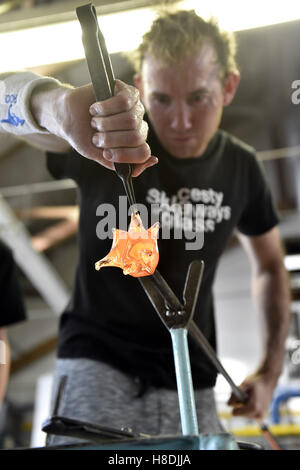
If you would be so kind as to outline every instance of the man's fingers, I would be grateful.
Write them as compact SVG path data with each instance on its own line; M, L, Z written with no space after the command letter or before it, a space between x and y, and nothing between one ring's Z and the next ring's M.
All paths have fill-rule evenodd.
M231 395L230 399L227 402L228 405L231 406L236 405L234 404L240 403L238 399L235 395Z
M150 167L158 163L158 158L154 156L152 156L144 163L140 164L136 164L133 169L132 176L134 177L138 177L145 169Z
M245 405L238 406L234 407L232 412L233 416L243 416L260 420L263 418L263 414L262 410L257 408L253 405L253 406L248 405L244 406Z
M129 86L120 81L116 81L114 96L104 101L94 103L90 108L90 114L94 115L91 121L91 127L99 132L93 133L92 140L93 145L103 150L102 156L109 162L128 163L139 165L147 162L151 156L150 148L146 142L148 131L148 124L143 120L144 108L142 104L139 100L139 92L135 87ZM143 167L136 168L136 173L143 171ZM148 161L147 165L151 165Z
M143 120L144 108L139 98L139 92L135 87L127 85L119 80L116 80L114 94L114 96L104 101L93 103L90 107L90 114L92 115L91 124L92 129L98 131L93 134L92 139L93 146L97 147L101 152L95 159L108 168L112 168L114 163L129 163L134 165L132 176L136 177L140 174L147 168L159 162L156 157L152 157L150 148L146 142L148 131L148 124ZM109 164L104 164L103 159Z
M246 383L241 383L243 384L239 385L239 389L240 391L245 393L247 397L246 401L242 403L243 404L249 403L248 402L250 397L249 396L249 395L251 391L251 387ZM232 393L227 403L228 405L232 406L236 404L241 404L240 400L237 397L234 393Z
M138 103L139 99L139 91L135 87L124 84L124 88L119 89L115 95L108 99L103 101L93 103L90 107L89 111L92 116L96 116L101 117L114 115L119 113L126 112L130 110Z
M257 397L254 391L249 391L247 401L244 403L239 402L233 395L227 403L233 407L232 412L233 416L243 416L258 419L262 419L263 415L263 411L261 408L260 404L257 399ZM245 387L244 391L246 391L248 387Z
M105 154L106 150L103 151L94 147L94 151L87 154L83 151L77 150L82 155L87 158L95 161L102 165L111 170L115 170L114 162L109 160L105 158ZM150 155L145 162L141 163L134 164L133 167L132 176L135 177L139 176L145 169L150 167L158 163L157 157ZM151 151L147 145L147 150ZM128 158L128 153L127 155L126 161ZM125 163L123 160L121 163ZM130 149L125 149L127 151ZM133 149L134 151L137 149ZM134 160L135 159L133 155Z
M125 130L109 132L99 132L94 134L92 138L93 144L98 147L107 149L112 148L137 147L139 147L145 143L147 137L148 129L148 125L144 120L139 129L129 130Z
M82 148L75 145L73 145L77 152L87 159L92 160L104 166L109 169L114 170L114 164L106 159L104 158L102 149L98 149L94 146L93 145L89 146L92 148Z
M117 96L124 94L130 94L133 98L137 98L135 99L138 100L140 96L139 91L135 86L129 85L126 83L118 79L115 80L114 95Z
M91 121L91 127L99 131L106 132L112 131L123 130L139 129L143 123L144 108L139 101L131 110L120 113L110 116L98 117L100 116L94 116Z
M142 121L142 114L140 117L134 110L130 110L132 111L117 114L112 116L104 117L93 117L91 121L91 127L96 130L100 132L104 132L117 131L121 129L124 130L128 130L139 129L141 125Z
M105 149L112 149L128 147L130 148L139 147L144 144L145 140L144 136L140 132L136 130L130 131L120 131L101 133L95 133L92 138L93 144L97 147Z
M129 148L110 148L107 150L103 150L103 157L109 161L120 163L134 163L138 164L140 163L144 163L148 160L151 155L150 147L145 143L139 147Z

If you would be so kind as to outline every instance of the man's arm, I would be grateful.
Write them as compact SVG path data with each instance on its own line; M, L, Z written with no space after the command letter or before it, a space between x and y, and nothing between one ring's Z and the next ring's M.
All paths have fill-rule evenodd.
M0 360L0 407L4 398L8 382L10 365L10 353L9 346L6 329L0 327L0 355L1 353Z
M233 414L262 419L267 410L282 369L285 351L285 341L289 330L290 316L290 293L288 277L283 261L283 251L277 226L263 235L249 237L239 234L238 236L249 258L252 270L252 285L254 297L258 310L261 323L263 349L261 361L255 373L245 379L240 388L248 393L249 399L245 405L238 404L233 396L228 403L234 406Z
M154 165L158 161L156 157L151 156L151 151L146 141L148 128L147 123L143 120L144 110L139 98L139 94L137 89L118 80L115 85L114 96L102 102L95 102L92 85L75 88L61 83L49 77L44 78L28 72L0 75L0 132L7 132L15 135L42 149L62 153L66 153L71 146L84 157L95 161L110 169L114 170L114 162L127 163L133 164L133 176L137 176L148 167Z

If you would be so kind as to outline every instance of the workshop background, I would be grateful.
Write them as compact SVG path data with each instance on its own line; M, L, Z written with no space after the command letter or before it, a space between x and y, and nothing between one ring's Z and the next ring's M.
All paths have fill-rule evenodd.
M0 135L0 238L13 249L18 266L18 273L27 308L28 320L8 328L12 357L11 376L6 398L0 410L0 449L43 445L46 436L40 431L41 421L47 417L52 373L55 360L56 340L59 317L70 296L77 259L77 197L75 184L71 180L54 181L46 169L44 153L15 138ZM293 11L291 17L286 16L289 2L285 2L282 22L278 19L271 25L246 25L250 15L243 2L243 13L240 18L247 29L237 27L238 61L241 73L241 82L234 103L225 110L221 127L255 147L264 166L281 218L280 229L286 250L286 265L289 271L292 296L292 320L289 337L286 343L286 356L284 369L277 388L267 421L282 447L288 449L300 449L300 159L300 105L297 101L295 80L300 82L299 36L300 15ZM54 39L41 40L35 35L35 48L31 49L32 62L22 63L28 48L21 38L17 39L19 57L14 53L13 34L33 27L38 28L75 19L75 8L87 2L69 1L33 1L0 1L0 29L1 71L26 67L44 75L50 75L76 86L90 82L87 67L81 51L76 45L81 40L79 26L76 40L66 32L63 41L68 48L70 60L55 60L58 44ZM258 333L258 321L251 298L249 276L250 270L246 256L234 237L222 257L215 287L218 345L219 357L237 383L255 368L260 354L260 341ZM219 378L215 391L219 414L226 429L242 440L264 442L255 422L244 418L232 418L226 404L230 391L223 378ZM129 13L133 16L136 10L151 6L157 7L161 2L132 0L117 1L94 1L95 5L104 18L109 14ZM132 70L128 61L117 51L112 52L112 61L116 77L132 82ZM237 7L240 2L226 2L228 16L238 17ZM117 34L121 40L132 29L124 22ZM262 0L259 8L267 10L269 1ZM32 59L39 57L40 48L42 52L39 64ZM210 2L215 9L223 2ZM47 51L53 54L48 60ZM197 12L201 13L198 1Z

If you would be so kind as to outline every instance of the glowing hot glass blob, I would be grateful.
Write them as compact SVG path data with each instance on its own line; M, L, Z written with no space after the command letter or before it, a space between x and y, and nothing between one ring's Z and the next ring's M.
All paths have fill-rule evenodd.
M131 216L131 221L129 227L128 232L118 229L113 229L113 241L111 251L102 259L95 263L95 267L97 271L104 267L112 266L121 268L125 275L130 275L134 277L141 277L153 274L157 266L159 260L159 256L157 242L157 237L159 229L159 222L157 222L147 230L143 226L141 219L137 212Z

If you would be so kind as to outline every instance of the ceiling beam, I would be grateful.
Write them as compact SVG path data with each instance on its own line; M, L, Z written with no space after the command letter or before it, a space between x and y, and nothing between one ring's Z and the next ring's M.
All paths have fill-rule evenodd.
M34 27L69 21L76 20L76 8L83 5L86 2L83 0L74 0L70 1L63 1L45 5L39 5L33 8L27 9L23 8L15 11L9 12L4 15L0 16L0 33L5 32ZM103 15L136 9L161 5L161 0L97 0L92 3L96 6L97 14ZM171 4L178 3L178 0L169 0L167 3Z

